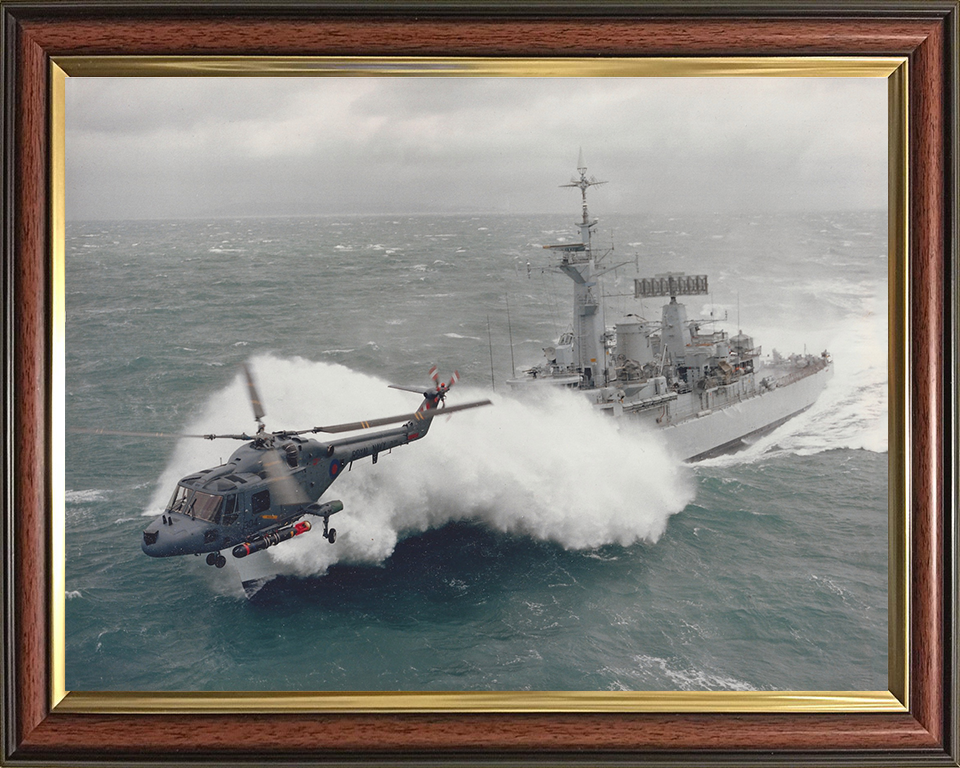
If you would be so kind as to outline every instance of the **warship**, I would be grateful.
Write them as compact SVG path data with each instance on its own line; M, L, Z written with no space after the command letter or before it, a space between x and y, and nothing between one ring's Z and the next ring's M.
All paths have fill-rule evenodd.
M545 360L507 382L515 391L554 386L578 390L603 412L615 418L640 421L661 433L669 450L680 459L693 462L740 450L812 406L834 373L830 353L781 355L775 351L766 358L754 338L740 331L732 336L722 330L705 330L710 321L689 318L679 296L708 295L708 276L669 273L634 279L634 299L665 298L659 319L646 319L640 314L628 314L610 328L606 326L601 278L623 264L604 265L608 252L596 253L593 242L598 219L590 220L586 190L604 182L588 176L581 150L576 178L561 186L579 188L582 196L582 219L577 225L580 237L571 242L542 246L559 257L552 266L570 278L573 284L573 328L544 350Z

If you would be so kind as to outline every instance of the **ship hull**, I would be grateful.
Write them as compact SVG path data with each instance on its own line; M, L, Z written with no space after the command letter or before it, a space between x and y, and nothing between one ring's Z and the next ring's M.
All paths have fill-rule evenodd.
M686 461L696 461L740 450L751 440L770 432L811 407L823 390L832 374L832 366L827 366L792 383L749 398L668 426L658 426L652 418L642 415L637 417L650 421L664 439L671 453Z

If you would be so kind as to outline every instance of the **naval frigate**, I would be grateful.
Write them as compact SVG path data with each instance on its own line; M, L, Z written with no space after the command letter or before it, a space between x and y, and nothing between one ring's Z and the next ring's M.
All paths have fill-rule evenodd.
M736 451L811 407L834 371L829 353L762 356L762 348L740 330L734 337L722 330L706 332L707 321L688 318L686 307L676 297L708 294L708 276L670 273L634 280L634 299L665 298L659 319L646 319L638 314L628 314L611 328L606 327L601 278L621 265L604 265L605 253L597 253L592 245L598 220L590 220L586 190L604 182L588 176L581 150L576 177L563 186L581 189L583 218L576 224L580 237L572 242L542 246L559 257L553 266L573 282L573 328L544 350L545 360L507 382L513 389L524 390L552 385L580 391L600 410L618 419L635 419L660 432L671 452L685 461L696 461Z

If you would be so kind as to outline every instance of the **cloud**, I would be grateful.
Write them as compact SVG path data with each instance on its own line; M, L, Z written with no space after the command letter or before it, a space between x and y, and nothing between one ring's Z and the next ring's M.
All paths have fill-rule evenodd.
M67 82L67 202L69 218L119 218L227 215L515 210L519 212L568 211L570 191L556 189L574 170L578 148L583 147L591 172L612 182L603 192L607 212L855 207L882 207L886 193L886 85L882 79L758 78L321 78L70 78Z

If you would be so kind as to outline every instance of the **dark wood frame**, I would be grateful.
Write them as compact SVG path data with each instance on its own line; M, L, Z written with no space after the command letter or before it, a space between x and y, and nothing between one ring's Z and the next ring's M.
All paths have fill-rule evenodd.
M842 764L958 766L956 435L957 227L957 1L888 0L766 3L690 0L676 5L635 3L366 5L170 0L127 2L1 0L3 104L3 369L4 399L3 740L0 761L13 765L197 762L371 763L566 762L670 764ZM52 57L120 54L135 55L581 56L880 55L909 58L909 325L911 329L909 497L911 512L910 711L887 714L392 714L112 715L51 713L49 693L50 358L49 197L49 70Z

